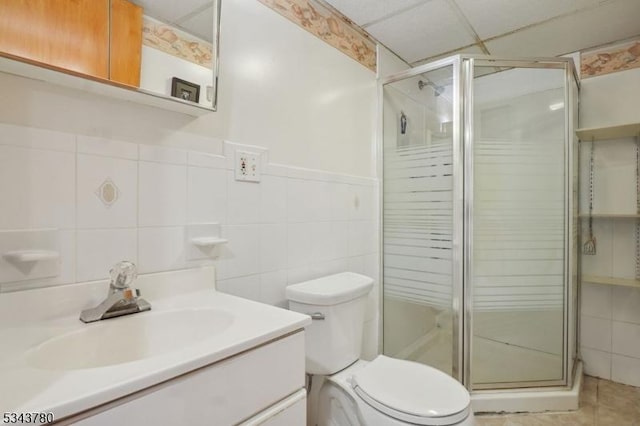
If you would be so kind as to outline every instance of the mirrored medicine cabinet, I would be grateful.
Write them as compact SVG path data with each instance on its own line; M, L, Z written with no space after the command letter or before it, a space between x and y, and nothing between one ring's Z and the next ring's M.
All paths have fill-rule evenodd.
M216 110L217 100L220 0L2 0L0 15L0 71L46 81L74 88L176 111L196 116Z

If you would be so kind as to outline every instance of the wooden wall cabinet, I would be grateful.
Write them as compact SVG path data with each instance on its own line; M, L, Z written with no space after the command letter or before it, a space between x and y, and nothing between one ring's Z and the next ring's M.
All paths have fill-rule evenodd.
M26 61L38 65L79 74L100 80L107 80L130 86L139 87L140 76L142 23L142 9L126 0L2 0L0 19L0 54L8 57Z

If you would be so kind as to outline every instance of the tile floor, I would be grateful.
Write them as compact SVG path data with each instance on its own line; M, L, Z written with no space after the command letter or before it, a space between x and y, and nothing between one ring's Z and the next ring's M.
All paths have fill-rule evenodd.
M585 376L583 382L583 387L580 400L580 410L571 412L555 412L532 414L477 415L477 426L640 426L640 388L616 383L606 380Z

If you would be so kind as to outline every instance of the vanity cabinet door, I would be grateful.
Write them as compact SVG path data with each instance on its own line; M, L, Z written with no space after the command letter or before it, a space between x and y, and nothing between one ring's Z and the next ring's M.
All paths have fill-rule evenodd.
M243 423L247 426L304 426L306 422L306 393L304 389L305 359L304 332L300 331L279 339L135 393L79 415L62 421L63 425L90 426L134 425L173 426L183 425L196 426L231 426Z
M108 61L109 57L109 0L2 0L0 7L0 51L9 55L87 75L107 79L109 71Z
M307 405L306 390L301 388L298 392L263 411L250 419L240 424L239 426L288 426L299 425L307 425L306 416Z

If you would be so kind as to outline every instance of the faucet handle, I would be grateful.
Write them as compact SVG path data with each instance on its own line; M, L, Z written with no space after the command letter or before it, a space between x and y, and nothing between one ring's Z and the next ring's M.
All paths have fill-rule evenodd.
M123 289L128 288L133 281L137 278L137 269L136 265L132 262L128 261L122 261L113 266L110 271L111 279L111 287L118 289Z

